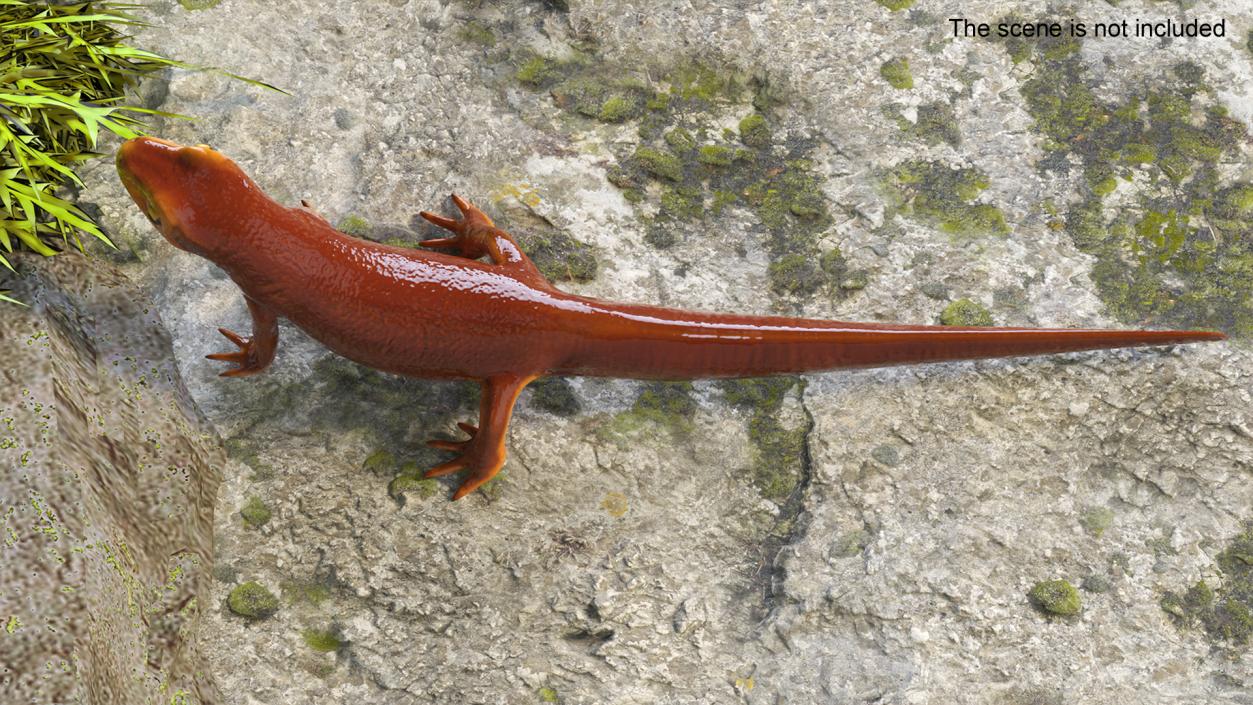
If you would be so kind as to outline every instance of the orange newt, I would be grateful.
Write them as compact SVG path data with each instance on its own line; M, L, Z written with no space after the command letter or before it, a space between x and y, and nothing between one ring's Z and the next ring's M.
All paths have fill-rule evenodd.
M184 146L145 136L124 143L116 155L120 177L133 199L172 245L213 261L242 289L253 323L250 338L219 329L239 350L207 356L233 365L223 376L246 376L265 370L276 354L279 318L286 318L331 350L358 363L390 373L419 377L474 379L482 384L478 425L457 424L469 437L462 441L433 440L431 446L460 454L425 473L430 478L466 470L466 478L452 498L459 499L493 477L506 461L505 434L517 397L528 383L545 374L667 379L751 377L827 370L1221 340L1221 332L1091 330L894 325L691 312L651 306L605 302L560 291L547 281L508 233L496 227L485 213L454 194L451 198L463 216L456 220L422 211L421 216L453 235L421 243L437 251L400 248L362 240L341 232L307 207L286 207L270 199L232 160L205 146Z

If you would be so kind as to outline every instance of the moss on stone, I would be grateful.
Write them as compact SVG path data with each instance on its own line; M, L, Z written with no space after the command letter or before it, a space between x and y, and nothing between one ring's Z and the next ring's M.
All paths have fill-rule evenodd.
M805 451L807 427L785 428L774 415L756 414L749 420L749 438L756 448L756 457L752 467L752 480L763 497L778 502L785 500L798 488L802 476L803 456Z
M1083 512L1079 519L1079 523L1088 533L1099 539L1103 534L1112 524L1115 515L1113 511L1107 507L1090 507Z
M343 647L344 643L333 629L320 629L310 628L302 631L301 636L305 644L315 652L328 653L337 651Z
M622 122L638 114L641 107L633 101L621 95L614 94L604 101L597 116L603 122L615 123Z
M251 528L257 529L263 526L271 520L272 513L269 507L258 496L250 496L240 510L240 514L245 524Z
M990 311L981 305L968 298L964 298L952 302L943 310L940 316L940 324L948 326L958 326L969 327L990 326L994 325Z
M237 586L229 593L227 601L228 607L232 612L251 620L260 620L270 617L279 610L279 599L268 589L256 581L248 581Z
M748 78L698 61L677 62L659 81L633 67L605 63L591 54L567 61L533 61L528 83L548 91L559 108L600 119L606 102L619 95L640 110L623 117L615 109L605 116L637 120L641 142L629 154L619 154L619 164L608 176L630 202L642 202L657 198L657 210L644 228L644 240L657 248L671 247L689 232L702 232L681 225L719 215L732 203L747 205L769 231L768 254L773 263L788 255L802 254L818 260L817 236L831 223L820 177L811 163L801 158L813 148L808 142L777 143L762 112L754 113L741 120L739 134L725 129L720 139L708 140L715 109L721 112L742 100L749 85L753 87L754 106L761 112L776 104L778 96L761 77ZM808 295L815 288L795 279L794 259L773 268L777 291ZM524 249L545 269L524 241ZM744 146L734 145L737 136Z
M759 113L752 113L739 121L738 130L740 141L749 147L760 148L768 146L771 142L771 133L766 117Z
M521 83L532 86L540 86L555 75L558 64L553 60L537 55L533 55L526 59L518 67L514 77Z
M664 140L676 154L680 154L691 151L697 147L697 142L691 132L681 127L676 127L665 133Z
M794 428L787 428L777 418L787 393L804 382L793 376L755 378L718 382L725 400L736 407L752 411L748 426L748 437L754 448L754 457L749 469L751 480L762 496L773 501L782 502L792 495L802 479L808 427L804 424Z
M550 227L542 227L536 226L515 234L520 245L543 275L551 281L558 282L568 281L585 282L594 280L599 270L599 264L592 246L576 239L565 231Z
M774 293L798 295L811 294L828 281L818 264L811 256L804 254L789 254L781 257L770 263L767 271Z
M431 498L439 492L440 486L436 480L424 478L421 472L405 472L392 479L388 486L388 493L392 498L397 499L410 493L414 494L423 500Z
M1221 575L1221 587L1217 590L1212 589L1203 581L1198 582L1183 593L1167 592L1160 601L1160 607L1173 616L1180 627L1198 627L1204 630L1212 640L1241 648L1253 641L1253 521L1249 521L1243 532L1232 539L1230 543L1217 557L1217 565Z
M1205 86L1204 70L1194 62L1179 62L1155 88L1138 91L1120 101L1104 98L1107 93L1091 75L1079 54L1059 45L1035 50L1035 75L1020 88L1027 108L1052 155L1047 164L1080 162L1090 194L1067 216L1066 229L1078 248L1097 259L1092 274L1098 293L1114 315L1128 323L1220 328L1240 337L1253 334L1253 252L1253 221L1236 216L1224 196L1247 186L1245 182L1223 180L1221 164L1239 158L1248 135L1244 125L1230 118ZM1099 199L1117 189L1120 180L1131 182L1117 212L1106 213ZM1168 190L1154 185L1169 181Z
M697 158L700 163L711 166L729 166L734 160L736 152L733 148L722 145L705 145L700 147Z
M779 410L787 393L799 383L799 378L792 376L776 376L774 377L750 378L720 381L718 385L726 401L737 407L752 410L762 410L768 413L773 413Z
M908 60L904 57L891 59L885 62L880 66L879 73L894 89L906 90L914 88L914 82Z
M527 387L530 401L535 407L558 416L567 417L576 415L581 411L581 406L572 386L567 379L559 377L544 377L534 382Z
M633 406L633 412L669 424L692 421L697 408L693 394L694 388L691 382L646 382L643 387Z
M961 134L958 126L954 109L950 103L938 101L917 106L917 120L910 125L907 131L931 145L945 143L955 146L959 146L961 141Z
M703 191L695 187L681 185L676 187L666 186L661 189L660 208L662 214L680 220L688 220L698 218L704 213Z
M291 579L280 582L280 589L283 596L289 603L298 604L307 604L315 607L320 605L331 597L331 586L325 583L315 580L303 580Z
M677 156L649 147L642 146L637 148L634 154L634 160L648 173L656 177L675 182L681 181L683 174L683 163Z
M1062 616L1073 616L1078 614L1082 607L1081 597L1077 589L1064 579L1037 582L1027 595L1032 604L1045 613Z
M545 686L537 689L537 696L542 703L556 703L560 702L558 692L553 688Z
M875 0L876 3L893 12L903 10L912 7L916 0Z
M471 43L490 48L496 46L496 36L492 29L488 26L475 20L471 20L464 23L460 28L457 33L458 38L467 43Z
M739 98L745 88L737 76L702 62L690 61L680 63L669 71L664 80L670 85L670 93L675 97L689 102L706 103L733 101Z
M1006 235L1010 231L1002 213L996 206L971 202L989 185L986 174L974 168L958 168L931 161L913 160L896 165L885 178L890 203L904 215L934 226L947 233L964 237L987 235Z
M340 220L336 227L341 232L358 237L365 237L370 233L371 227L369 223L365 219L355 215L347 215Z
M379 449L370 454L362 463L362 469L373 474L380 475L386 475L391 473L396 464L395 456L389 451L385 449Z

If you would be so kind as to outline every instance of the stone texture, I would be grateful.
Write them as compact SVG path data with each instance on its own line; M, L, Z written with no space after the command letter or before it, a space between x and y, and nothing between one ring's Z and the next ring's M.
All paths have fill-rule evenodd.
M197 640L200 614L211 607L207 601L212 552L213 511L223 453L183 389L161 320L129 280L107 264L67 255L43 262L30 255L19 259L26 274L13 292L31 308L5 307L0 352L4 361L0 391L0 509L3 513L4 541L0 551L0 679L7 703L215 703L221 701Z
M131 204L105 163L89 167L87 192L123 249L117 259L145 288L167 326L185 384L231 451L215 514L216 578L204 625L205 654L228 703L703 702L1248 703L1253 677L1249 647L1212 642L1199 630L1179 629L1158 604L1164 592L1216 577L1215 557L1240 530L1253 505L1253 423L1248 414L1253 366L1247 343L810 376L777 407L783 428L805 430L794 496L771 502L753 486L753 412L727 402L719 385L696 383L691 418L632 417L638 382L572 380L580 412L560 417L523 400L510 435L511 460L501 481L458 504L445 501L451 485L389 497L391 478L440 459L421 444L473 413L473 387L384 377L331 357L297 330L285 325L277 364L264 377L223 381L203 355L220 349L217 325L246 330L246 313L236 288L209 264L166 246ZM333 222L356 215L372 237L418 240L413 214L462 191L519 232L562 233L592 247L599 266L594 280L562 285L584 295L694 308L933 323L950 301L969 297L1007 325L1114 326L1094 290L1091 265L1041 205L1073 203L1082 176L1039 167L1047 152L1018 91L1031 72L995 44L947 38L946 16L994 19L1014 9L1032 17L1035 3L928 3L894 14L875 2L573 2L499 2L291 3L230 0L196 13L167 2L137 37L147 47L277 83L292 95L261 92L208 73L173 72L153 101L201 119L159 123L159 134L186 143L206 142L237 159L276 199L308 199ZM580 116L513 78L525 52L568 58L577 50L610 72L640 71L660 82L668 66L698 60L719 71L766 79L781 101L769 118L781 146L806 150L830 216L812 245L865 275L861 288L824 287L811 297L770 294L773 257L759 213L741 205L690 224L671 248L656 249L643 238L659 202L652 184L637 205L609 180L639 142L639 120L606 123ZM1194 43L1085 42L1081 57L1112 95L1160 80L1168 66L1187 58L1203 67L1219 102L1248 128L1253 73L1241 40L1253 16L1234 0L1189 11L1226 17L1235 37ZM988 176L981 199L1001 209L1012 233L960 239L898 213L880 189L884 169L916 158L975 168ZM1058 578L1083 587L1081 614L1065 620L1040 615L1026 597L1033 584ZM276 616L250 623L225 609L226 594L252 579L283 596ZM882 110L891 101L909 122L937 102L951 108L959 140L915 138ZM712 140L755 110L746 99L717 103L700 115ZM1079 7L1078 15L1174 16L1176 4L1133 2ZM894 57L908 56L914 89L893 90L877 69ZM255 495L273 511L265 526L248 528L238 511ZM322 654L301 637L308 630L330 630L343 646ZM1247 140L1224 176L1249 180ZM1084 528L1093 510L1113 513L1100 535Z

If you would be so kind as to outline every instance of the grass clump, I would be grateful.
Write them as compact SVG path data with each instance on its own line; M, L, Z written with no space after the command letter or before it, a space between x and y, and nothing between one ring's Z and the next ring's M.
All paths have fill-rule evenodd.
M0 139L0 266L13 270L6 254L21 246L47 257L70 245L82 250L81 233L113 246L111 242L88 213L55 193L61 188L82 185L74 170L82 162L101 156L95 151L102 129L128 139L142 133L141 114L166 114L127 104L127 91L134 89L144 77L168 67L192 68L185 64L126 44L126 30L143 24L126 12L134 5L108 2L61 4L0 0ZM0 291L0 300L12 301Z

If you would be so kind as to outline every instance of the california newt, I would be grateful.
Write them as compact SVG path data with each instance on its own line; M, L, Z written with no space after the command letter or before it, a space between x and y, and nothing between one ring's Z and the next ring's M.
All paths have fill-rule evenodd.
M564 293L547 281L510 235L477 208L453 194L460 220L423 212L421 216L453 235L420 243L432 250L407 249L361 240L339 231L308 207L286 207L270 199L233 161L206 146L184 146L145 136L123 143L116 157L121 180L137 204L172 245L215 262L241 287L253 322L250 338L219 329L239 350L207 356L233 365L223 376L244 376L264 371L276 356L279 317L285 318L334 351L361 364L395 374L429 378L477 379L482 386L478 426L460 422L466 441L431 440L431 446L460 454L425 473L430 478L465 470L468 474L452 499L461 498L493 477L506 461L505 434L516 399L528 382L548 374L667 379L748 377L825 370L1220 340L1222 333L1203 331L1133 331L888 325L777 317L725 315L602 301Z

